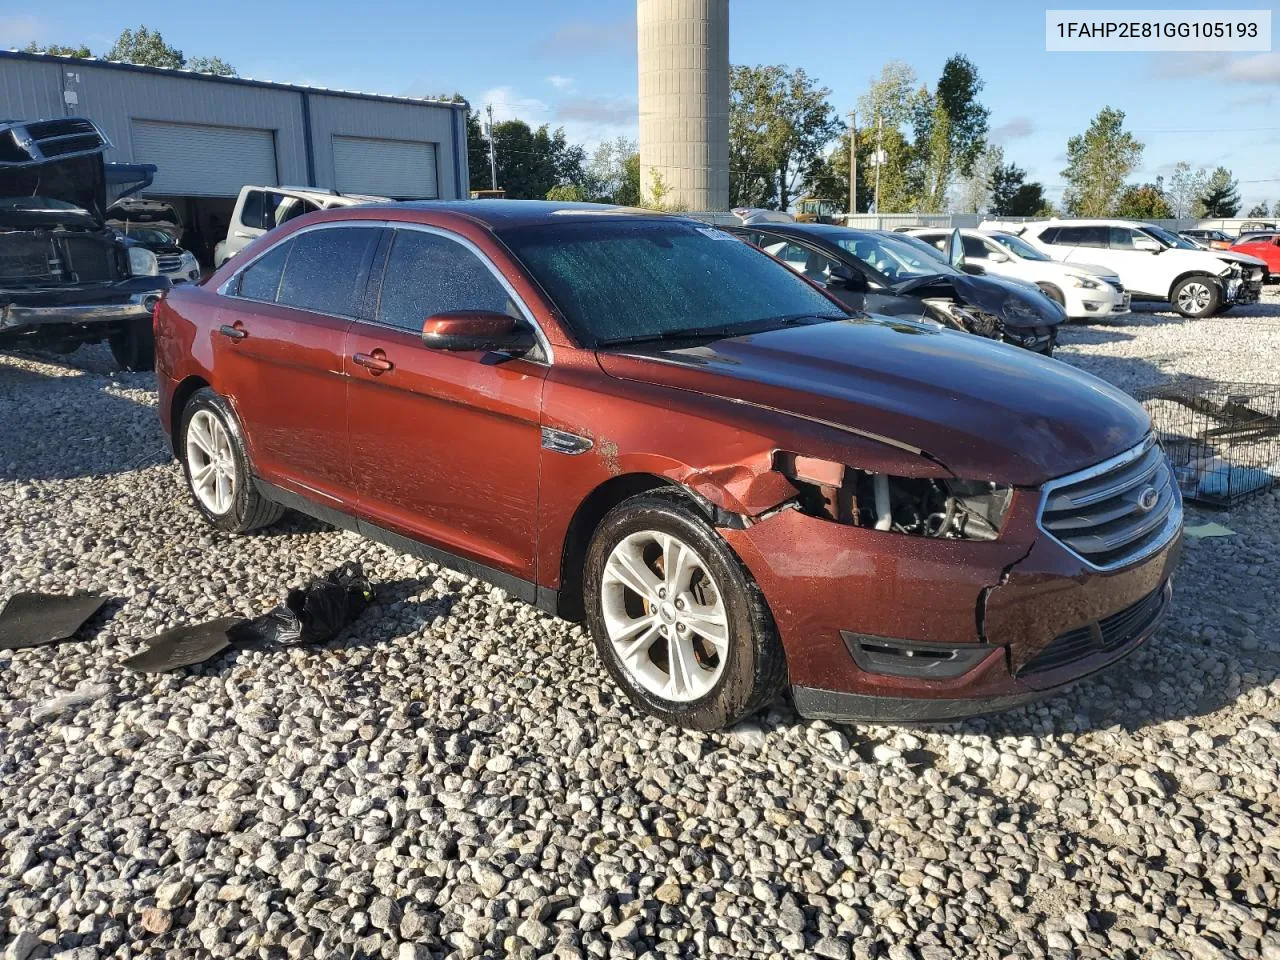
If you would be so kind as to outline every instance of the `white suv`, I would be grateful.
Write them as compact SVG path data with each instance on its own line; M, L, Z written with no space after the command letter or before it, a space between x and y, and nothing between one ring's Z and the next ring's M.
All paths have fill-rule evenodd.
M1069 319L1078 319L1129 314L1129 296L1115 271L1099 265L1062 263L1026 241L1010 233L960 229L960 234L966 266L978 267L984 274L1031 283L1064 308ZM944 251L952 234L950 230L919 228L908 232Z
M214 255L215 266L219 267L255 239L275 227L291 219L316 210L374 202L385 202L390 198L368 195L344 194L317 188L284 186L276 187L245 185L241 190L236 203L226 237L215 246Z
M1233 305L1258 301L1264 269L1263 262L1226 251L1206 251L1153 224L1121 220L1051 220L1020 225L1019 235L1033 242L1055 258L1071 263L1097 263L1115 271L1134 298L1168 302L1185 318L1209 317Z

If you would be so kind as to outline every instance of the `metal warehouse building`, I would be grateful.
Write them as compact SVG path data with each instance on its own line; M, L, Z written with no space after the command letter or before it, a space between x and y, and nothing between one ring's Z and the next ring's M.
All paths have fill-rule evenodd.
M158 173L144 196L171 200L184 216L191 246L207 250L225 234L235 199L243 185L300 185L401 198L467 198L466 104L366 94L102 61L0 50L0 119L38 119L82 115L97 122L113 142L107 161L156 164Z

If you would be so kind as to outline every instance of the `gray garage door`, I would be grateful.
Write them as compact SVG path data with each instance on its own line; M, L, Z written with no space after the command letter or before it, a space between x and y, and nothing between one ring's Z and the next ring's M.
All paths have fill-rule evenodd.
M185 196L236 197L244 184L274 185L278 182L273 130L184 124L134 119L132 125L134 162L155 163L158 168L154 183L148 192L162 195Z
M332 140L335 172L335 185L338 192L380 195L403 199L418 198L434 199L439 196L436 167L436 144L427 142L334 136Z

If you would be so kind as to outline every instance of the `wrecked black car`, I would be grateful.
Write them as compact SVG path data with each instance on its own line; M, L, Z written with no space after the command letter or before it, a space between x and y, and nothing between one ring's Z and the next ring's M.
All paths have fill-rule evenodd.
M102 154L111 144L94 122L77 117L52 120L0 122L0 349L29 346L70 352L83 344L107 340L118 363L128 370L146 370L154 367L154 343L151 324L152 310L170 283L159 271L155 254L124 237L106 223L106 175Z
M890 233L819 224L783 224L767 223L725 228L787 264L798 273L819 284L852 309L874 314L926 319L950 327L1006 342L1049 356L1055 347L1058 326L1067 320L1063 309L1034 287L1015 281L972 275L948 263L936 251L919 249L910 239Z

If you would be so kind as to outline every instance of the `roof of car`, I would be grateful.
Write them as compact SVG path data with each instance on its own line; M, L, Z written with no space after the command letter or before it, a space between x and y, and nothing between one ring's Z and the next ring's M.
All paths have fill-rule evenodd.
M443 201L419 200L391 204L400 208L419 209L430 212L461 215L494 229L540 224L544 225L592 217L611 219L633 218L670 219L668 215L655 211L607 204L534 200L488 199Z

